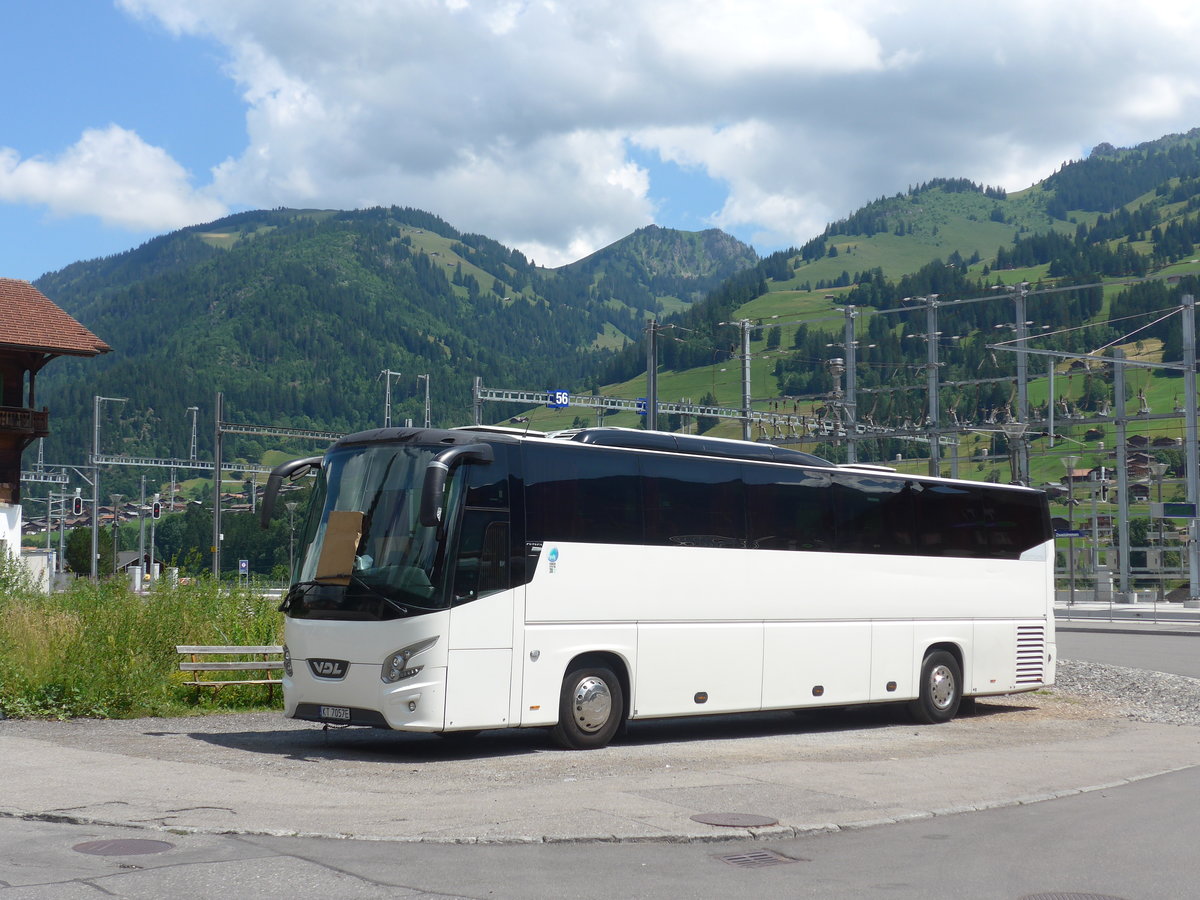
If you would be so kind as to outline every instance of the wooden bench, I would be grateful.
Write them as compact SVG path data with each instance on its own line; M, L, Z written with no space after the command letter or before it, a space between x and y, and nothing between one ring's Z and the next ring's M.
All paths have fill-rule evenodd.
M282 646L275 645L253 646L205 646L179 645L175 648L180 655L187 658L179 662L180 671L195 673L193 680L184 682L186 686L209 687L217 690L230 685L268 685L269 699L273 701L274 686L282 683L279 678L272 678L271 673L283 670ZM237 678L201 680L200 673L214 673L218 672L251 673L261 673L265 677L251 678L247 677Z

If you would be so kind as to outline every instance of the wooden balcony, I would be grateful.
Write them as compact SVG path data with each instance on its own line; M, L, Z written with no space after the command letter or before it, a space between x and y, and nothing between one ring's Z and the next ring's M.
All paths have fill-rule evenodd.
M0 434L19 435L31 438L43 437L50 434L48 425L49 415L48 410L36 410L25 408L0 406Z

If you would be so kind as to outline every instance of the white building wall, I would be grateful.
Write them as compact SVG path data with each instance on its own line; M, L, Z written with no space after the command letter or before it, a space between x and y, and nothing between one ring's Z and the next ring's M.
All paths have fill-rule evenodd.
M0 552L5 552L19 559L21 546L21 528L22 520L21 505L0 503Z
M29 572L33 587L44 593L50 593L52 586L57 553L53 551L49 551L44 550L30 550L23 553L22 560Z

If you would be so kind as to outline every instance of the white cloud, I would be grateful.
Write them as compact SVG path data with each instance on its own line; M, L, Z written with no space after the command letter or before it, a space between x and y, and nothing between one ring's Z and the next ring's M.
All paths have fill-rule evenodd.
M94 215L105 223L133 230L170 229L223 215L227 210L223 204L191 189L187 172L160 148L145 143L137 134L112 124L104 129L86 129L78 142L52 161L36 157L22 160L12 148L0 148L0 201L46 205L55 215Z
M162 152L110 127L111 168L78 189L57 191L44 169L98 171L70 161L90 137L52 164L0 158L0 197L41 197L59 211L110 209L104 187L140 189L184 217L220 201L227 206L357 206L394 203L428 208L463 229L484 232L547 262L564 261L653 221L655 187L629 157L629 144L706 174L729 188L721 207L704 211L714 224L756 236L764 248L801 242L869 200L937 176L960 176L1019 190L1100 141L1129 144L1200 125L1200 78L1194 70L1192 36L1200 32L1200 7L1189 0L1159 0L1147 6L1112 0L1011 0L1003 4L964 4L938 0L578 0L343 0L335 5L313 0L117 0L123 9L175 33L215 39L227 52L226 69L247 105L245 149L217 166L202 194Z

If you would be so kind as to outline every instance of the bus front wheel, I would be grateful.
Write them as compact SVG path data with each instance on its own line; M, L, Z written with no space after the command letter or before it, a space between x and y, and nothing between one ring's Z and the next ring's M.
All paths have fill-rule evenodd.
M919 698L909 703L910 714L919 722L930 724L942 723L954 719L962 699L962 678L959 664L953 655L943 650L937 650L928 654L924 659L921 672Z
M586 666L569 671L563 681L560 699L559 720L552 732L555 741L565 749L594 749L606 746L618 731L623 713L623 697L621 684L614 672L603 666Z

